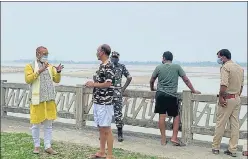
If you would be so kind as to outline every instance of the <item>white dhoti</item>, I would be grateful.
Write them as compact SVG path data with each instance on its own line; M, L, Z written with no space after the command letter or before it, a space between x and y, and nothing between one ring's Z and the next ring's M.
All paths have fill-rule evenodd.
M46 121L42 122L44 126L44 145L45 149L51 148L52 132L52 120L44 120ZM32 132L32 136L34 141L34 146L36 147L40 147L40 130L41 124L33 124L32 129L31 127Z

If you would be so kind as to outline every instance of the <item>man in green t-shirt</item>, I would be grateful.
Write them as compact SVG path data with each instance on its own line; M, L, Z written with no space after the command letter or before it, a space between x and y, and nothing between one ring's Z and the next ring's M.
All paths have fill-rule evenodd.
M200 94L200 92L194 89L189 79L186 75L186 74L180 65L172 63L173 59L173 54L168 51L163 53L163 57L162 64L158 65L155 69L153 73L150 81L150 85L151 91L155 91L154 86L155 79L158 78L158 82L157 87L155 99L155 112L153 113L159 113L159 127L161 134L161 144L164 145L166 144L165 125L165 121L166 115L171 116L174 118L173 123L173 134L171 140L172 144L176 146L186 146L182 142L178 140L177 136L180 122L179 110L178 95L177 91L178 89L178 78L181 77L184 82L192 92L196 94Z

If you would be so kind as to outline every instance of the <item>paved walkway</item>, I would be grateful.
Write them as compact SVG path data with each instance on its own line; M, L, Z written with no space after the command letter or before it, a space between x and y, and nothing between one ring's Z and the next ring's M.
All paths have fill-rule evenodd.
M114 147L117 148L121 148L129 151L136 152L148 155L152 155L160 157L166 157L172 159L224 159L233 158L227 156L223 154L223 149L220 155L213 155L211 152L211 148L202 147L193 145L191 145L184 147L176 147L171 145L170 143L165 146L161 146L159 139L145 138L130 136L125 135L125 142L120 143L115 140ZM53 132L53 139L57 141L61 141L75 143L94 147L98 147L99 142L98 137L98 131L91 129L77 130L64 127L55 126ZM1 131L6 132L19 132L26 133L30 134L30 124L26 122L14 120L3 118L1 120ZM245 159L239 151L237 159Z

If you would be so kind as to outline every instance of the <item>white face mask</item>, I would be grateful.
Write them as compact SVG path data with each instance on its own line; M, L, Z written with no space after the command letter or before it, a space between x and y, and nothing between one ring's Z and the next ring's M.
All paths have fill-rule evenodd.
M48 56L42 56L40 59L41 62L48 62Z
M223 63L222 59L220 58L218 58L217 61L217 63L222 65Z

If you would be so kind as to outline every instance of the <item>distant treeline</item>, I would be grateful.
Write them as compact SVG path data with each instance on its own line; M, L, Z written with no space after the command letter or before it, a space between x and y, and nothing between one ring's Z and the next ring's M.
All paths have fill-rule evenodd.
M220 66L215 62L208 61L196 62L185 62L175 61L172 63L182 64L180 65L187 66L200 66L198 67L205 66ZM97 64L100 62L96 61L71 61L55 60L51 60L48 62L55 63L72 64ZM119 61L122 63L128 65L156 65L161 63L162 62L154 61L148 61L144 62L136 61ZM7 62L24 63L28 63L32 61L32 60L25 59L21 59L19 60L9 61ZM244 67L247 67L247 63L243 62L236 62L239 64Z

